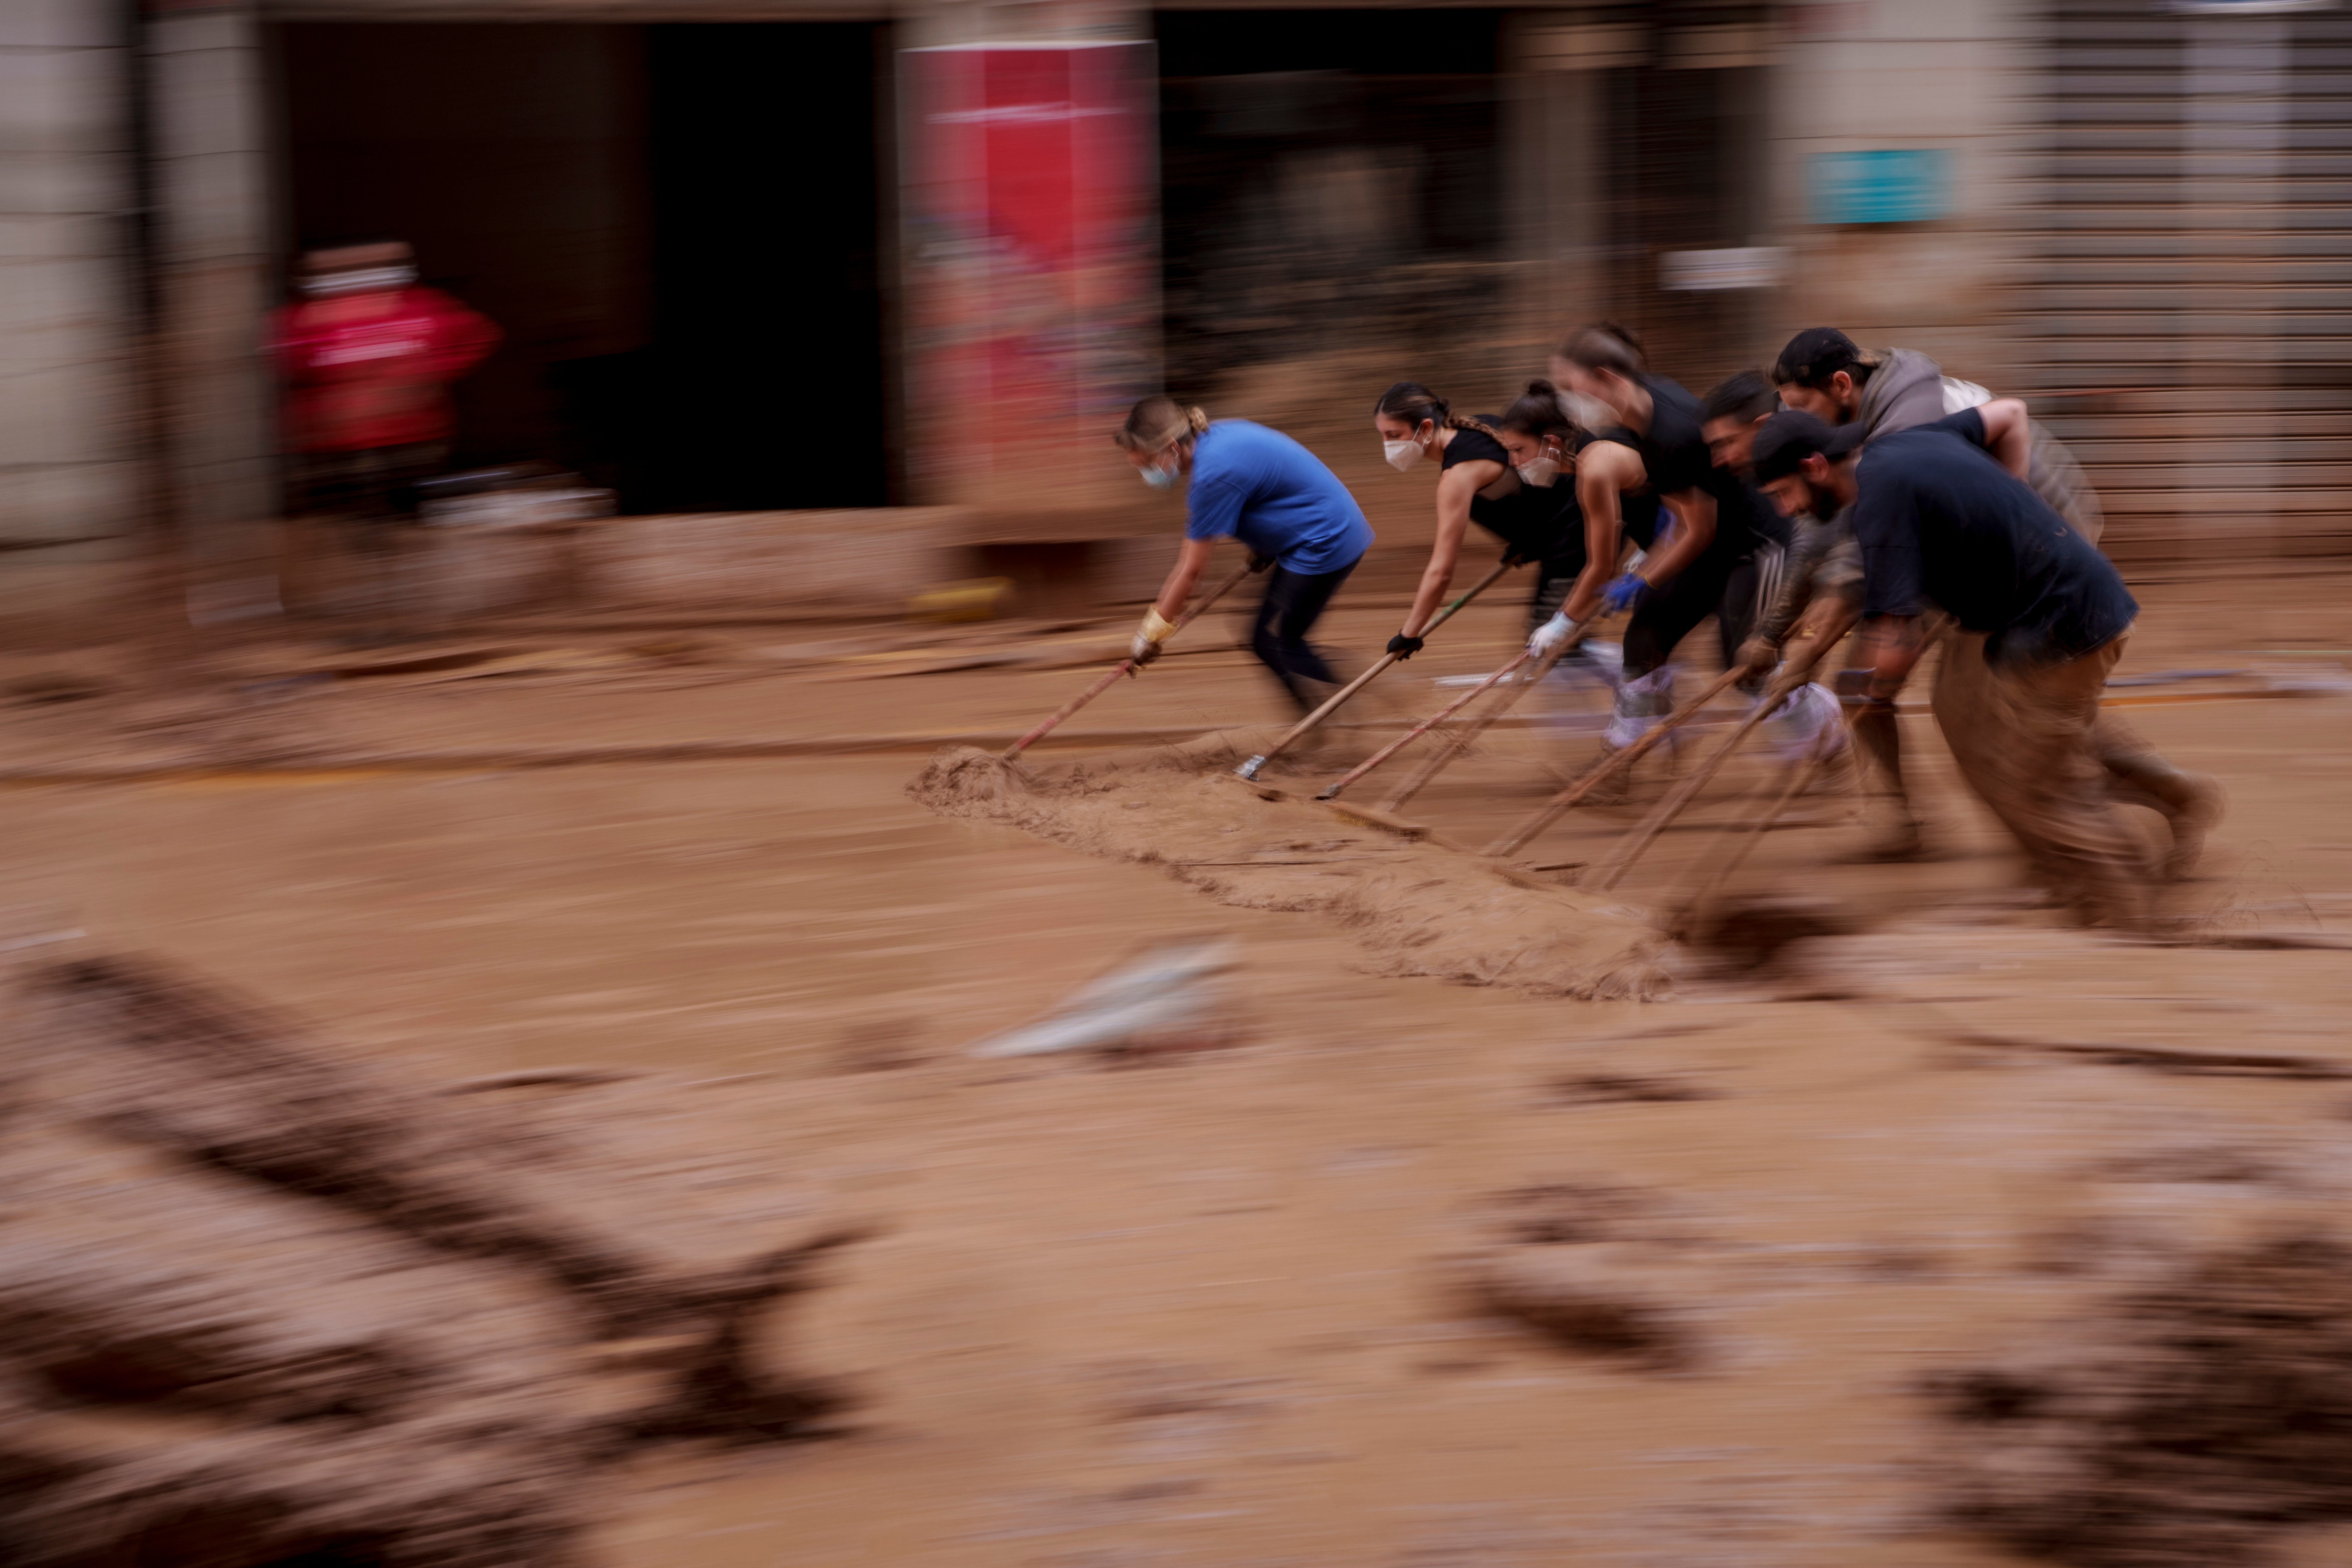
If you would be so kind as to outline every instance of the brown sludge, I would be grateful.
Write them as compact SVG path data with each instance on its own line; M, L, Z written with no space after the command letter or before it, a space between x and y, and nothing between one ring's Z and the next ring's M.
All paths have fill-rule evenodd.
M1932 1468L1950 1521L2037 1558L2091 1568L2206 1568L2211 1564L2255 1565L2271 1560L2294 1530L2352 1520L2352 1252L2338 1237L2308 1231L2276 1231L2266 1237L2188 1255L2157 1279L2125 1289L2032 1336L2032 1360L1983 1366L1932 1379L1929 1388L1948 1436Z
M676 1188L656 1245L599 1215L600 1185L657 1189L661 1175L598 1148L590 1119L423 1095L333 1057L251 1008L152 967L111 958L61 965L34 977L35 1015L6 1090L0 1174L12 1199L0 1222L10 1265L0 1298L0 1558L46 1568L130 1563L239 1568L298 1562L445 1568L570 1563L578 1533L596 1521L600 1474L651 1439L688 1435L748 1439L803 1436L841 1397L817 1383L760 1373L745 1348L753 1312L809 1284L808 1264L842 1238L799 1213L782 1226ZM657 1328L671 1331L664 1356L622 1355ZM656 1114L643 1087L610 1090ZM770 1244L746 1259L742 1236Z
M1537 883L1471 855L1349 824L1303 800L1267 800L1225 774L1244 756L1255 732L1232 731L1167 748L1013 771L988 753L965 746L940 751L908 786L909 796L941 815L1001 822L1105 858L1160 864L1173 876L1227 905L1321 914L1346 927L1366 952L1374 973L1428 976L1585 999L1652 999L1669 990L1665 937L1636 910L1597 896Z
M1692 1305L1712 1296L1717 1282L1706 1274L1715 1249L1653 1194L1617 1183L1545 1182L1499 1194L1474 1222L1477 1243L1444 1266L1460 1295L1473 1309L1524 1325L1567 1351L1622 1359L1636 1368L1654 1372L1688 1371L1704 1358L1704 1342Z

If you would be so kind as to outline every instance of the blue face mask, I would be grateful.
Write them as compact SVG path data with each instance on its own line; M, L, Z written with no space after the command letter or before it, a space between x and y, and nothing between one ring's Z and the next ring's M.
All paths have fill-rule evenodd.
M1139 470L1142 480L1149 486L1156 489L1163 489L1171 488L1175 484L1177 477L1175 470L1156 463L1145 467Z

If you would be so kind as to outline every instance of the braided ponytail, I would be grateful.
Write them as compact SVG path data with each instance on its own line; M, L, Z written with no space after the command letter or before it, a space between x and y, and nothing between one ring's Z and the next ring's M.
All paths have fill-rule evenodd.
M1389 388L1376 404L1375 415L1395 418L1417 427L1423 422L1432 422L1443 428L1475 430L1495 437L1497 434L1491 426L1473 417L1452 414L1448 402L1417 382L1400 382Z

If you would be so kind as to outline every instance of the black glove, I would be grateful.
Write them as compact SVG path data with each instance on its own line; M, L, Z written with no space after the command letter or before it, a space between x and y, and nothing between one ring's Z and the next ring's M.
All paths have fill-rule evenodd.
M1402 660L1409 658L1423 647L1423 638L1417 637L1408 636L1401 632L1390 639L1385 651Z
M1247 563L1249 572L1253 574L1262 574L1275 564L1276 560L1274 556L1263 554L1253 552L1249 556Z

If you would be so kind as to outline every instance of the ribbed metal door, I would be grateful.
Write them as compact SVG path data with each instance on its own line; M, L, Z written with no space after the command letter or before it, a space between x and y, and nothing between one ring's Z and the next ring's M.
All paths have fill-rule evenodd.
M2352 531L2352 13L2227 5L2171 8L2152 0L2055 0L2051 8L2042 172L2018 320L2020 378L2089 470L2107 513L2109 548L2127 556L2203 552L2203 548L2306 552Z

